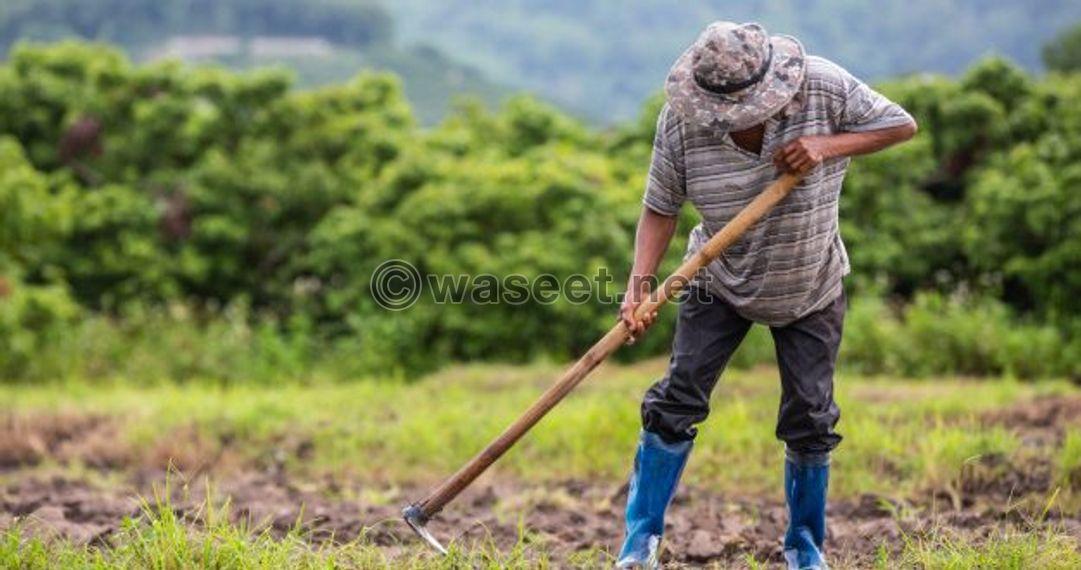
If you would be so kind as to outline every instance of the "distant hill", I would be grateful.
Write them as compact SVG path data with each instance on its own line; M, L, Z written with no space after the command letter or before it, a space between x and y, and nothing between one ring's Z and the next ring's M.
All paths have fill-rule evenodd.
M500 83L535 91L595 120L611 121L635 116L645 96L659 89L671 62L708 22L718 19L763 22L771 31L798 36L811 52L827 56L869 80L920 71L957 73L981 56L992 53L1007 56L1033 71L1039 69L1039 47L1057 31L1081 19L1081 2L1070 0L707 0L676 2L668 0L507 0L479 3L466 0L396 0L386 2L404 39L428 41L455 58L473 64Z
M456 95L470 94L492 103L508 93L474 67L459 63L436 48L416 41L405 47L395 42L393 16L379 3L372 0L92 0L3 0L0 4L0 56L19 41L51 41L76 37L121 45L136 59L176 58L191 62L214 62L238 69L270 65L284 66L295 71L301 86L340 82L365 69L389 70L402 77L406 93L424 123L436 122Z
M295 70L301 87L341 81L364 69L389 70L402 77L406 93L422 122L435 122L457 95L470 94L492 103L514 90L528 90L594 122L610 123L635 117L643 100L660 89L670 63L708 22L718 19L763 22L772 32L797 35L811 52L830 57L869 81L921 71L957 73L984 54L1002 54L1031 70L1040 70L1040 47L1058 31L1081 19L1081 2L1074 0L767 0L509 0L481 3L455 0L0 0L0 56L16 41L46 41L75 37L118 43L139 60L171 56L190 61L212 61L238 69L277 64Z
M166 45L171 51L158 46L147 52L135 52L138 58L176 57L191 62L215 62L237 70L271 66L289 68L296 76L298 85L303 88L342 82L366 69L390 71L401 78L405 92L417 117L423 124L432 125L442 118L454 100L461 96L470 96L494 105L510 93L509 89L495 84L476 68L454 60L438 49L424 45L399 46L391 43L355 47L329 44L315 37L263 36L246 40L233 36L194 37L181 36L172 38ZM215 52L214 47L224 48L211 55L200 55L208 51ZM189 44L187 50L176 48Z
M394 36L392 18L380 4L371 0L24 0L4 0L0 7L0 47L6 48L18 40L49 40L76 37L105 41L131 47L156 45L174 35L320 36L333 43L357 47L386 43Z

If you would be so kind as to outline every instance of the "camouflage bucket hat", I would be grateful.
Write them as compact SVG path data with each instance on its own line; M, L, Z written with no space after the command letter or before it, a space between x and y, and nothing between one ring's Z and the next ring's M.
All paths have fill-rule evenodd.
M665 89L670 106L685 119L693 123L726 131L745 129L761 123L783 109L801 88L806 66L804 49L797 39L787 36L769 36L763 27L756 23L741 24L719 21L708 26L691 46L677 59L668 76Z

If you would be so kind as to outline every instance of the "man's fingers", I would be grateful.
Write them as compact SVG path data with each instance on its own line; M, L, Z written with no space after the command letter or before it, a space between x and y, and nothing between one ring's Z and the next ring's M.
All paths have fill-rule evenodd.
M787 160L791 161L796 160L800 157L807 155L807 151L801 146L797 145L793 145L790 147L785 149L785 156Z
M628 311L627 317L625 320L629 333L626 343L628 345L633 345L636 341L637 336L641 333L641 324L634 318L633 311Z
M627 344L633 344L638 336L645 332L656 320L658 313L657 311L648 311L639 318L636 313L637 305L631 306L623 307L620 312L620 319L624 324L628 331L629 335Z
M808 158L808 156L804 149L793 143L781 150L777 156L775 162L779 168L785 169L789 171L794 171L798 170L798 165L804 160Z

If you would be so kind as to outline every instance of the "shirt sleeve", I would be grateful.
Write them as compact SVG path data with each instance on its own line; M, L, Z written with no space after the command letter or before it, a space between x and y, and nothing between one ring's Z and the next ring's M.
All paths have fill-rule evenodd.
M861 132L877 130L905 125L913 122L913 118L904 109L846 71L838 67L844 92L844 99L837 117L837 130L849 132Z
M643 202L646 207L663 215L674 216L678 214L686 196L685 166L681 130L677 119L666 104L658 118L652 153L652 157Z

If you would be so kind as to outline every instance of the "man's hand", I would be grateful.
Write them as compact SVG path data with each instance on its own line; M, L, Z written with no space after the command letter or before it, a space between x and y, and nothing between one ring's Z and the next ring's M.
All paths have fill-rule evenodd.
M658 213L646 207L642 210L636 233L635 258L628 284L627 291L620 308L620 319L627 327L630 332L629 344L633 344L638 336L642 334L653 322L656 316L655 311L641 320L635 318L634 313L642 301L648 298L650 287L650 276L654 275L675 230L678 221L677 217Z
M628 345L634 344L638 338L653 324L657 316L657 312L653 311L643 316L641 320L635 318L635 312L642 301L648 299L650 290L648 279L632 277L626 294L620 308L620 318L630 331L630 336L627 341Z
M833 147L830 136L804 136L792 141L777 151L773 157L773 161L777 168L785 172L805 174L828 158L833 156Z
M795 139L776 152L773 158L775 164L781 171L802 174L807 173L826 159L845 156L854 156L872 153L913 137L918 130L915 121L897 126L863 132L842 132L831 135L806 136Z

